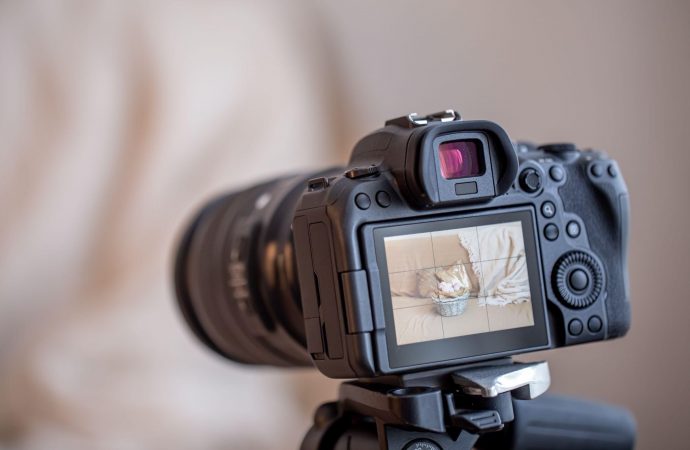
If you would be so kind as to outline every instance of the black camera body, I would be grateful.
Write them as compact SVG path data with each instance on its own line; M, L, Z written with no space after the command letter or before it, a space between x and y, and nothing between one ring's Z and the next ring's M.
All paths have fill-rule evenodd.
M333 378L363 378L460 364L526 352L624 336L630 324L627 272L628 193L616 162L596 150L579 151L572 143L535 147L525 144L513 145L502 127L488 121L461 121L452 110L421 118L413 114L386 122L386 126L363 138L355 147L348 166L311 179L297 202L292 228L307 351L318 370Z

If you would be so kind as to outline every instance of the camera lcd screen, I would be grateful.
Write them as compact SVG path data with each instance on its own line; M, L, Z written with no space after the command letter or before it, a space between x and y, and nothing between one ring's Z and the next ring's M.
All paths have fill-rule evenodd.
M377 259L380 272L384 307L386 315L386 331L390 361L393 367L447 359L472 358L531 349L548 344L541 283L532 214L527 209L497 214L484 214L456 219L439 220L379 228L375 232Z

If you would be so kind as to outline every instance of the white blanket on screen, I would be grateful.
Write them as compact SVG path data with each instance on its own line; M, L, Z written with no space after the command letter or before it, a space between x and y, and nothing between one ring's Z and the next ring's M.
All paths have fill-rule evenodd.
M481 257L482 263L476 252L475 247L468 242L466 235L460 233L459 237L462 244L468 251L476 278L484 280L484 291L479 300L479 305L494 305L503 306L509 304L518 304L529 300L529 289L526 260L522 240L521 229L514 227L497 227L485 233L480 237L479 248L483 249Z

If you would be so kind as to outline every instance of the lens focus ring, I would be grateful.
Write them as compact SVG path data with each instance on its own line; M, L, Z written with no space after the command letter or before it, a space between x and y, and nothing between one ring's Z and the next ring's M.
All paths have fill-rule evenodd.
M306 182L303 176L279 179L223 196L205 206L190 225L179 245L175 268L175 286L179 306L190 328L201 341L216 352L237 362L252 364L268 364L278 366L307 366L312 364L306 350L304 325L294 267L290 224L293 216L293 211Z

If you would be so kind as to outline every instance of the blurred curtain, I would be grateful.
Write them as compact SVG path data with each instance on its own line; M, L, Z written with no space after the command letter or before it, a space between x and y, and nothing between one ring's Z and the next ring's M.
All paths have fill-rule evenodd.
M326 56L314 35L316 18L302 2L142 2L29 2L3 2L0 16L0 449L295 448L309 421L309 411L299 409L292 378L279 371L239 368L206 353L191 337L175 310L170 278L173 243L189 213L212 194L276 174L334 162L330 116L324 104L331 90L322 68Z

